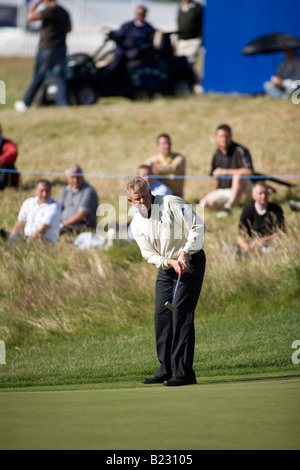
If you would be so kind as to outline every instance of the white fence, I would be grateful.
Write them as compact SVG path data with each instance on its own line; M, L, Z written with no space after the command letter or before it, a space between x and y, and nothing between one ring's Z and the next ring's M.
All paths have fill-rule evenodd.
M37 50L39 35L38 33L27 32L16 28L0 28L0 56L26 56L30 57L34 56ZM103 43L103 36L100 32L80 33L71 32L67 38L67 45L69 54L76 52L84 52L90 54L94 53L97 48Z
M73 32L67 36L68 53L80 52L93 53L101 44L103 40L103 34L100 29L105 26L114 29L124 22L130 20L133 16L134 9L138 3L143 3L149 8L147 19L153 26L164 31L172 31L176 30L176 15L178 3L148 0L78 0L61 0L58 2L68 10L72 18ZM26 21L26 9L25 0L0 0L0 3L11 3L20 5L18 16L18 22L19 28L0 28L0 56L34 56L37 49L39 34L36 32L31 32L25 31Z

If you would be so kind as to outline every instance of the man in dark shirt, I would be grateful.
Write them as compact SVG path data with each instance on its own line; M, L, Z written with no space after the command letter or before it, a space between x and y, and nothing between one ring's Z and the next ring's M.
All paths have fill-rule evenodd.
M108 37L116 42L117 46L114 54L114 58L107 68L108 73L115 72L125 66L126 62L132 60L140 60L151 56L154 51L153 43L155 30L150 24L145 21L147 10L144 6L137 6L134 20L124 23L119 29L108 33Z
M253 167L251 155L247 148L237 143L233 142L231 129L227 124L223 124L217 127L216 138L218 147L213 156L211 174L215 179L213 180L214 186L214 190L203 198L200 203L206 207L214 209L223 209L217 216L218 218L227 216L231 214L233 208L247 191L251 185L250 181L245 177L253 175Z
M204 7L199 3L192 0L182 0L178 13L177 19L178 29L178 38L176 46L176 54L180 56L186 56L191 63L195 63L201 52Z
M71 31L71 23L69 15L65 9L58 5L55 0L40 0L30 4L27 17L27 21L42 21L38 51L36 58L33 77L23 101L17 101L15 104L15 109L20 112L25 111L31 104L35 95L45 78L48 71L52 70L55 79L58 87L57 100L57 106L68 106L68 101L66 85L64 78L64 71L66 52L66 34ZM40 11L36 11L42 3L45 8Z
M237 240L239 246L244 253L247 253L255 249L261 249L263 250L270 246L274 239L278 237L278 231L285 231L285 221L283 212L280 206L274 203L269 202L269 189L266 184L259 182L254 185L252 193L253 202L244 208L240 218L239 229L239 234Z
M186 40L198 38L202 38L203 14L203 6L200 4L191 0L183 0L178 13L178 39Z

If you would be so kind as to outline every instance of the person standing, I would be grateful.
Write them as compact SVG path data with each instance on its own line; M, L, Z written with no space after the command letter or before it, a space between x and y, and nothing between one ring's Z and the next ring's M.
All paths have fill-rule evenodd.
M16 170L14 165L18 155L18 149L16 144L10 140L3 137L1 122L0 125L0 169ZM12 186L17 187L19 178L18 177L18 173L12 173L12 174L2 171L4 172L0 172L0 190L2 190L7 186Z
M138 209L138 213L134 216L131 226L133 236L137 243L145 260L159 269L156 284L155 315L155 329L157 354L160 366L153 377L142 379L143 384L155 384L162 383L166 386L182 386L196 383L196 378L193 366L195 339L194 316L202 285L205 271L206 257L203 249L205 226L202 220L181 198L172 195L166 196L153 196L149 187L144 179L138 176L132 178L126 183L125 188L129 203ZM180 273L181 276L175 300L176 311L172 312L165 306L166 302L172 303L174 290Z
M37 91L46 77L48 71L52 70L55 79L58 87L57 99L56 106L68 106L68 100L66 83L64 77L64 72L66 53L66 36L72 29L69 13L54 0L40 0L30 4L27 16L27 21L42 21L38 50L36 58L32 80L25 94L23 101L16 101L15 105L15 109L20 112L24 112L31 104ZM42 4L45 8L40 11L37 9Z
M179 8L177 20L178 26L178 39L176 49L176 54L185 56L192 62L194 62L199 54L202 42L203 28L203 15L204 9L201 4L192 0L183 0Z

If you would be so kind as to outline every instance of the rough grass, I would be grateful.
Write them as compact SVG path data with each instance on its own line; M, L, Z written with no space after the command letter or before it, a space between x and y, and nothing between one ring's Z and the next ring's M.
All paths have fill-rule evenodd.
M5 135L19 144L18 168L23 171L43 172L54 183L53 196L57 198L65 182L63 174L67 165L75 161L82 165L88 180L97 189L101 203L112 203L117 212L126 177L103 177L107 175L134 175L138 165L155 151L155 138L161 131L172 135L174 148L187 156L187 177L185 185L185 200L196 204L211 187L211 181L202 177L208 175L212 154L215 147L214 132L218 123L227 122L232 126L235 139L248 147L252 154L256 170L263 173L282 175L299 173L299 107L288 101L274 101L261 97L215 96L193 97L183 100L174 100L158 97L150 102L132 102L122 99L104 99L92 107L32 109L20 116L13 109L13 102L22 96L31 74L31 61L27 59L1 59L1 79L6 81L8 93L6 105L1 105L0 116ZM121 244L107 251L76 251L70 239L62 239L54 248L41 245L11 247L1 244L0 297L0 339L7 343L11 365L2 367L3 383L67 383L105 381L120 377L130 380L146 372L152 373L156 365L155 348L153 341L153 314L155 269L143 261L135 244ZM292 179L298 185L291 190L273 183L274 192L272 199L281 203L286 215L287 231L273 253L241 262L223 252L223 244L235 242L241 206L237 208L229 220L216 220L214 213L206 211L204 216L207 227L205 246L208 261L206 276L196 318L197 335L196 370L211 380L214 374L232 377L243 370L243 374L286 374L291 372L291 344L299 335L299 248L299 214L289 212L288 198L300 198L299 179ZM19 191L8 189L1 193L0 227L10 232L24 199L31 196L37 175L23 173ZM102 360L94 364L95 350L99 351ZM77 352L83 349L87 354L79 360ZM49 171L60 175L47 175Z

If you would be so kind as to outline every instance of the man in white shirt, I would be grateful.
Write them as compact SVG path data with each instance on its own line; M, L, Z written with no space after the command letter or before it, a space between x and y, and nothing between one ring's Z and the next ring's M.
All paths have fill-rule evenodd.
M60 205L51 197L52 184L47 180L41 179L37 181L35 192L35 196L25 200L21 207L17 221L13 227L9 241L14 241L15 239L23 236L23 230L27 242L30 242L34 240L41 240L56 243L59 236L59 228L61 213Z
M142 255L148 263L152 264L159 269L156 284L155 319L155 327L157 351L158 358L161 365L153 377L143 379L143 384L152 384L163 383L167 386L177 386L197 383L193 368L194 348L195 343L194 314L200 293L205 271L205 254L203 250L205 225L198 215L179 196L153 196L149 187L142 177L133 177L126 183L125 188L130 204L139 209L132 221L131 228L133 236L140 248ZM174 290L180 273L181 277L174 303L176 308L176 312L170 312L165 305L166 302L172 303Z

